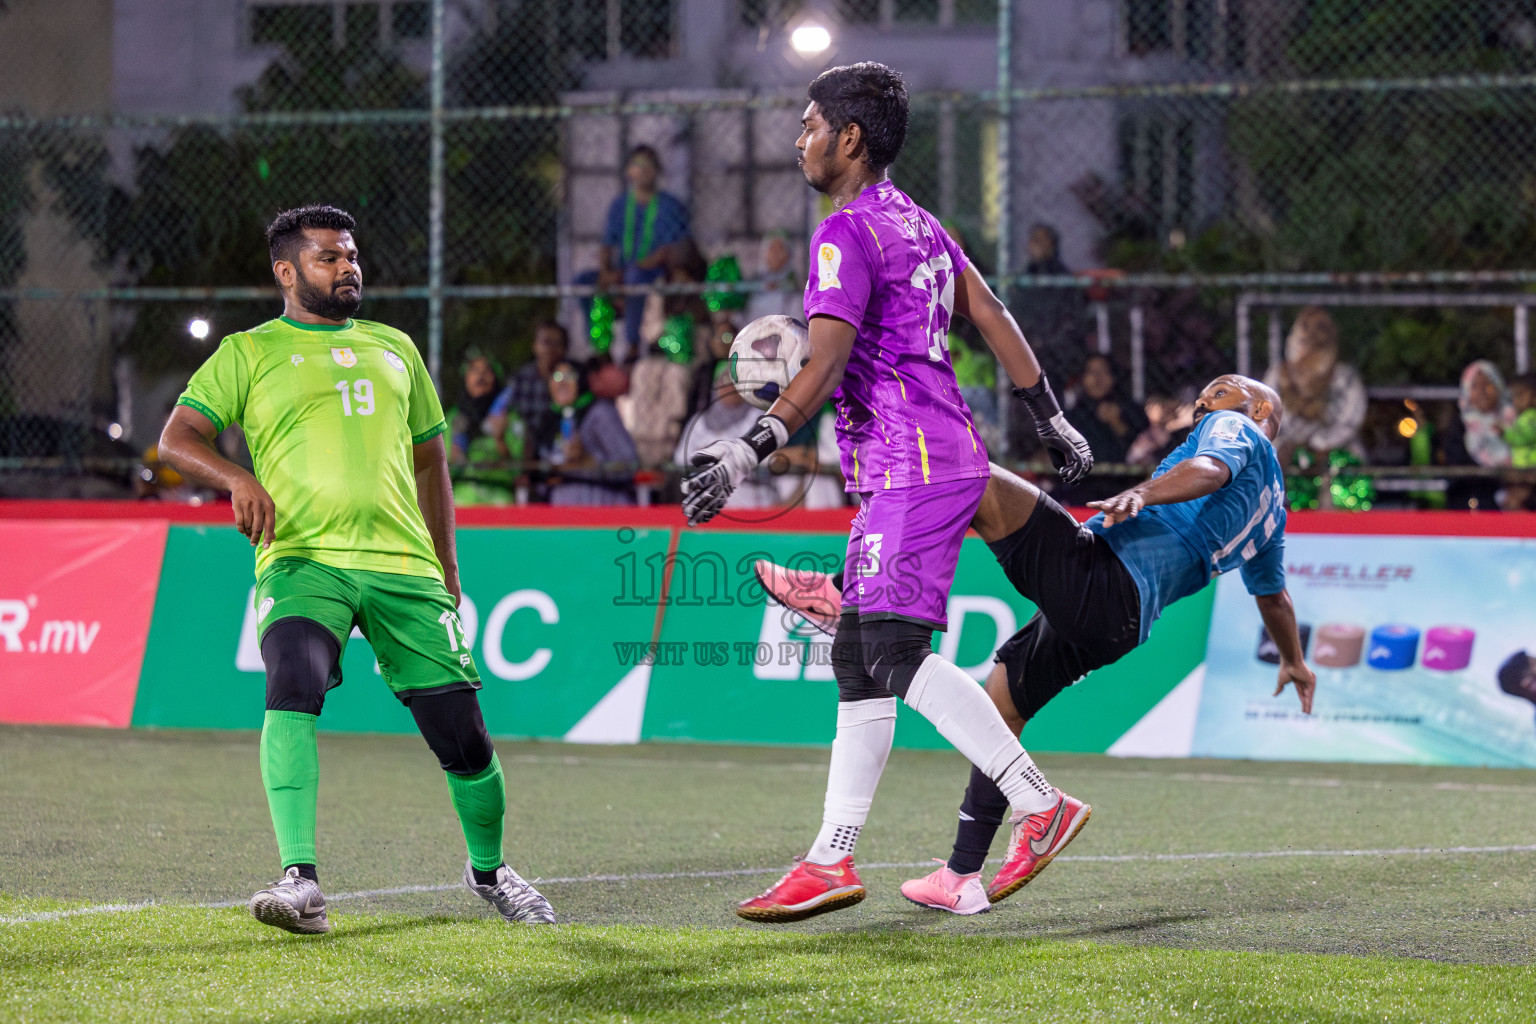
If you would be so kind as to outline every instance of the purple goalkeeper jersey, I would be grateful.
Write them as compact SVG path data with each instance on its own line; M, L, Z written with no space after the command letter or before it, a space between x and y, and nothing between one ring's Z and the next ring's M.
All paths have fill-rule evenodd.
M841 385L833 397L842 470L848 492L865 492L988 477L988 456L957 385L947 345L956 280L969 262L936 220L887 180L865 189L856 199L824 220L812 236L810 273L804 299L806 318L827 314L856 326L857 334Z

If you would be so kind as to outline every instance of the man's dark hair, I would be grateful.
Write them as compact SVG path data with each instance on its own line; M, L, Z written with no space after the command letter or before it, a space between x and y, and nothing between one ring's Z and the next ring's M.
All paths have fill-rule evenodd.
M303 242L303 230L308 229L326 229L340 231L353 231L357 227L354 218L344 210L327 205L310 205L281 212L266 230L266 235L271 263L281 260L293 262Z
M655 148L647 144L638 144L631 149L626 157L625 166L636 158L643 156L648 158L659 171L662 167L659 155Z
M908 131L909 105L907 89L899 73L884 65L871 61L827 69L809 85L808 98L817 104L822 116L833 130L839 133L851 124L857 124L863 132L866 160L874 170L883 170L893 162L904 145Z
M556 332L561 336L562 344L568 351L569 347L569 332L559 321L552 319L544 319L537 324L535 330L548 330Z
M1526 651L1522 650L1510 656L1498 669L1497 678L1502 690L1513 696L1526 696L1523 687L1523 682L1530 670L1530 658Z
M1524 388L1536 394L1536 371L1521 374L1513 378L1509 383L1508 388L1520 387Z

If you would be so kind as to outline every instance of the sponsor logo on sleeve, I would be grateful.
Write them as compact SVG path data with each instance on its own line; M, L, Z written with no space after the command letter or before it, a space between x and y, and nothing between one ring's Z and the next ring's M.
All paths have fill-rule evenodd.
M1214 420L1210 435L1211 437L1228 440L1234 440L1238 438L1242 430L1242 421L1238 415L1232 414Z
M401 373L406 373L406 365L403 359L393 352L384 352L384 357L391 367Z
M822 291L842 287L838 275L843 256L839 248L830 242L822 242L818 248L817 255L818 290Z
M349 368L354 366L358 363L358 358L354 351L349 347L331 347L331 353L335 362L345 368Z

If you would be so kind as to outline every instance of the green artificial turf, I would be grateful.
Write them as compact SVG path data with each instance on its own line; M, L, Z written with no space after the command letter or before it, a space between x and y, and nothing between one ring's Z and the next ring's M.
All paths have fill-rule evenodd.
M819 823L825 751L681 746L583 748L549 744L498 744L510 787L507 849L512 866L539 883L564 923L550 930L507 927L456 882L465 854L440 771L416 737L321 736L320 870L336 930L321 939L290 936L251 921L242 903L278 869L257 768L255 734L126 732L0 727L0 1020L884 1020L1532 1020L1536 995L1536 773L1385 766L1129 761L1083 756L1041 756L1052 782L1094 804L1093 820L1063 857L1024 891L981 917L956 919L902 901L898 883L927 869L910 866L947 852L966 767L953 753L897 751L858 849L869 898L851 910L772 930L733 917L733 902L766 888L807 845ZM154 908L74 914L84 908L150 902Z

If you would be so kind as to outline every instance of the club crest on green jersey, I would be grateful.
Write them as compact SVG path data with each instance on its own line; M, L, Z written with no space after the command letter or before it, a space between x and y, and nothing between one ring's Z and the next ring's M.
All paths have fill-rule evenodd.
M335 362L345 368L349 368L355 366L359 360L353 350L349 347L332 347L331 352Z
M406 373L406 365L402 358L393 352L385 351L384 357L391 367L401 373Z

